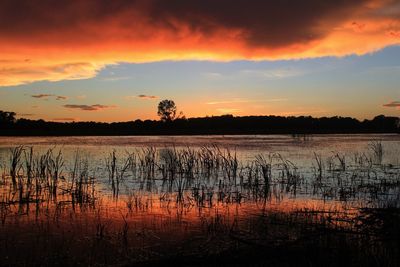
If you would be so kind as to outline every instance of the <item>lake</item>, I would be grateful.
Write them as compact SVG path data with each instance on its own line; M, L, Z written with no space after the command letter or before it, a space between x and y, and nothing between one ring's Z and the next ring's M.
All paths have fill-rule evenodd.
M354 135L315 135L295 136L285 135L217 136L53 137L0 137L0 172L2 176L0 200L2 226L0 235L4 241L1 251L9 264L25 265L29 260L40 263L44 260L58 261L67 257L70 264L94 265L98 264L145 263L149 261L169 259L177 256L201 258L229 251L247 251L249 246L278 248L281 244L291 244L315 234L316 225L325 229L354 233L360 237L365 210L390 207L399 208L400 170L400 134L358 134ZM18 258L17 250L29 250L26 257Z

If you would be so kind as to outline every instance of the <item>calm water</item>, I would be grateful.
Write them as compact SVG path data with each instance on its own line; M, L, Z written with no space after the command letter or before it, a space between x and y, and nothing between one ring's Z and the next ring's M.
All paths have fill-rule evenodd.
M64 172L68 173L73 163L74 156L77 151L90 161L89 168L100 182L106 184L108 180L105 161L112 151L116 151L117 157L123 161L129 151L139 153L145 148L152 147L156 149L158 154L162 154L163 149L173 148L178 150L189 148L196 150L206 147L216 146L224 152L228 151L237 155L239 163L243 166L254 160L257 155L265 155L278 154L292 163L302 176L308 180L312 180L316 165L315 156L320 156L324 162L332 157L335 162L335 155L339 154L348 164L352 164L356 155L365 155L372 158L374 154L369 145L372 141L380 141L384 150L382 164L400 166L400 135L392 134L357 134L355 135L315 135L295 137L288 135L250 135L228 136L124 136L112 137L108 136L78 137L0 137L0 166L6 167L9 162L10 149L17 146L34 147L35 153L39 154L51 149L55 152L62 151L64 162ZM107 187L101 186L102 191L107 191ZM126 184L131 183L129 179L125 179ZM126 173L128 178L130 174Z
M114 150L121 155L128 151L136 151L146 147L153 147L159 149L170 147L183 148L189 147L195 149L205 146L215 145L222 149L229 149L232 153L236 152L239 159L243 161L253 160L256 155L263 154L278 153L295 164L300 169L306 171L314 165L315 153L324 158L328 158L338 153L345 155L347 159L353 158L355 153L364 153L370 156L371 152L368 146L370 142L376 140L381 141L384 151L383 163L396 165L400 165L400 135L392 134L358 134L356 135L317 135L307 136L305 141L303 137L295 138L289 135L213 136L140 136L128 137L124 136L116 137L103 136L85 137L0 137L0 162L4 166L8 161L10 148L20 145L33 146L38 151L45 151L50 148L57 150L61 149L67 162L77 150L88 155L92 163L101 169L104 164L104 158Z
M222 136L137 136L129 137L125 136L115 137L104 136L84 137L0 137L0 146L1 156L4 157L10 147L13 147L18 145L33 146L38 149L61 148L68 153L77 149L88 152L94 157L103 158L106 154L115 149L119 151L130 150L151 146L157 148L174 147L187 147L198 148L203 146L216 145L222 148L227 148L238 153L242 159L248 159L253 157L258 154L273 153L279 153L292 160L306 163L304 162L314 157L313 152L317 153L323 156L328 156L338 152L351 156L356 152L368 152L368 145L371 141L378 140L382 142L385 152L384 160L393 163L398 163L400 151L400 135L396 134L356 134L354 135L315 135L305 136L306 140L302 137L295 138L289 135L256 135Z
M272 211L284 213L312 211L316 214L329 212L330 220L335 220L336 224L354 228L350 221L363 207L378 207L388 205L400 206L400 135L364 135L315 135L296 138L284 135L227 136L75 137L0 137L0 171L2 178L0 195L2 228L0 234L5 238L6 233L22 234L25 226L29 226L28 232L42 236L44 231L54 232L58 235L68 232L71 238L76 238L76 247L84 246L93 234L97 237L105 235L117 245L122 235L129 249L143 252L145 248L158 255L168 247L190 240L196 244L209 241L210 235L226 231L230 233L246 233L246 238L254 240L261 232L254 230L260 218L266 218L265 214ZM24 146L17 168L16 178L12 183L10 158L12 149L18 146ZM31 148L33 146L32 171L29 177L26 163ZM59 171L55 174L56 156L60 154ZM231 246L233 241L226 235L226 246ZM373 149L382 148L380 158ZM268 240L273 243L275 236L271 235ZM115 159L114 170L112 164L114 151Z
M311 181L315 171L316 163L315 159L316 155L322 158L325 168L327 168L325 160L334 159L336 154L344 158L347 163L351 165L356 155L363 155L372 158L373 152L370 147L371 142L378 141L382 144L383 152L382 165L400 166L400 135L392 134L358 134L354 135L315 135L295 137L288 135L250 135L228 136L136 136L130 137L124 136L114 137L104 136L82 137L0 137L0 166L4 172L9 163L10 149L17 146L33 147L37 156L51 148L55 152L62 151L64 163L64 173L68 173L73 163L73 158L77 151L89 160L89 168L100 182L105 184L108 180L105 165L105 159L115 150L117 157L123 160L127 153L140 153L144 148L152 147L156 149L158 158L164 149L173 148L179 150L190 148L194 150L199 150L203 147L217 146L224 153L229 152L237 156L239 163L242 167L255 159L256 155L265 155L278 154L292 163L302 176ZM128 185L130 179L125 179Z

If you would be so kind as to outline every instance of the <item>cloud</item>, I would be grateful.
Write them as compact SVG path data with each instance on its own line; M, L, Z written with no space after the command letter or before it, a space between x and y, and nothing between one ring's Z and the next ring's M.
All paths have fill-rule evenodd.
M106 65L122 62L138 63L165 60L206 59L216 60L261 59L288 59L370 53L390 45L400 44L400 8L397 0L306 0L300 1L250 0L204 0L198 1L176 0L163 0L77 1L61 0L57 1L45 0L33 4L29 1L4 0L0 2L0 56L1 60L0 77L0 86L15 85L44 80L51 81L92 78Z
M54 118L51 120L56 121L77 121L80 119L76 118Z
M300 107L299 106L298 111L295 111L281 112L275 115L284 116L300 116L302 115L307 116L313 114L323 114L329 112L328 110L322 109L309 109Z
M358 32L362 32L365 28L366 24L364 23L359 23L355 21L351 24L352 26L354 31Z
M62 56L53 56L55 57L54 61L46 59L45 49L39 48L37 60L31 62L19 61L14 61L7 64L2 68L0 68L0 86L9 86L30 83L37 81L44 81L42 80L52 81L85 79L95 77L98 71L105 66L101 63L82 62L64 63L58 63L59 60L69 60L67 59L59 58ZM0 36L0 48L5 46L2 42ZM0 56L8 57L11 55L5 55L0 52ZM17 52L21 54L25 52Z
M386 104L382 105L385 107L391 107L400 108L400 101L394 101L390 102Z
M64 96L49 94L38 94L34 95L31 95L31 97L35 98L48 100L50 96L51 97L55 97L56 100L66 100L69 98L65 96Z
M138 98L143 99L156 99L159 97L152 95L147 95L141 94L137 96Z
M207 105L212 105L227 104L246 103L251 103L270 102L280 102L289 100L286 98L270 98L272 99L260 100L241 99L235 99L223 101L216 101L206 102Z
M131 96L126 96L124 97L126 100L137 99L137 98L145 100L152 100L160 98L157 96L151 95L139 94L141 95Z
M279 69L274 69L256 70L246 69L248 70L243 70L239 73L248 76L259 77L268 80L275 80L301 76L306 74L311 71L310 70L287 68L283 68Z
M241 110L240 109L232 108L219 108L215 109L218 110L216 111L222 114L229 114L240 113Z
M69 109L79 109L85 111L97 111L105 109L114 108L117 106L110 106L97 104L91 105L79 105L71 104L67 104L62 106Z
M68 98L69 97L63 96L56 96L56 100L67 100Z
M392 31L388 31L388 35L395 38L400 38L400 30L397 31L391 30Z
M17 113L17 116L22 117L30 117L35 115L36 114L28 113Z
M205 104L210 105L215 105L224 104L241 103L246 103L253 102L252 100L240 99L232 99L234 100L220 101L214 101L208 102Z
M217 79L221 78L224 76L220 73L216 72L204 72L206 73L202 73L202 74L205 78L214 80Z
M39 99L43 98L46 99L51 96L54 96L50 94L38 94L36 95L31 95L31 97L36 98L41 98Z
M104 81L108 81L111 82L115 81L128 80L132 78L127 76L116 77L112 76L113 77L105 77L100 80Z

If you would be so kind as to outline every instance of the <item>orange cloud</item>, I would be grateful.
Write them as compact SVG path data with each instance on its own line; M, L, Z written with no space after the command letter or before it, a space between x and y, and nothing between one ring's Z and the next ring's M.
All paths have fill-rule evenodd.
M236 108L217 108L216 111L221 114L235 114L240 113L241 110Z
M392 107L400 109L400 101L394 101L390 102L386 104L382 105L385 107Z
M74 121L79 121L79 119L77 118L71 118L67 117L65 118L54 118L50 120L55 121L59 121L63 122Z
M137 96L138 98L143 99L156 99L159 97L152 95L147 95L141 94Z
M369 53L383 48L387 46L400 44L400 8L397 0L310 0L286 2L269 0L262 1L256 0L209 0L195 1L179 0L93 1L44 0L39 2L6 0L0 2L0 86L15 85L44 80L53 81L90 78L107 65L122 62L146 62L164 60L204 59L217 60L249 59L255 60L272 59L287 59Z
M35 115L36 114L28 113L17 113L17 116L20 117L30 117Z

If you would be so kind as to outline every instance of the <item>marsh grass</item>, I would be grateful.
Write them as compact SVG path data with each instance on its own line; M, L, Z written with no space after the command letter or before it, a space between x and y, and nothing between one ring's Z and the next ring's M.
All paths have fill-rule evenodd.
M108 183L102 180L87 155L76 149L70 162L64 158L62 150L53 148L41 153L35 152L34 148L20 146L10 150L9 166L3 166L0 199L0 212L2 245L0 252L5 265L21 266L31 263L39 265L95 265L160 263L170 259L184 260L188 257L195 261L221 254L228 259L237 255L253 255L252 251L270 255L271 259L258 256L247 261L269 263L275 258L292 262L283 256L287 253L304 253L305 260L321 263L323 256L312 259L306 248L311 247L330 257L336 253L332 248L348 253L358 263L365 263L364 256L373 257L379 264L395 266L398 262L394 257L400 248L393 238L399 235L394 223L399 223L400 167L384 164L375 154L355 153L352 158L338 152L327 158L315 153L311 170L302 172L292 161L277 153L261 154L247 161L240 160L234 150L211 146L196 149L168 147L158 149L149 147L123 153L111 152L102 160ZM21 258L19 251L36 247ZM109 188L99 193L96 188Z
M24 146L19 146L12 149L11 148L10 163L10 175L12 182L13 186L16 187L17 185L17 180L19 177L19 173L22 167L21 164L21 156L24 148L22 147Z
M370 142L368 146L369 146L370 150L372 151L373 157L375 164L380 165L381 165L383 160L384 152L383 146L381 141L377 140L374 140Z

